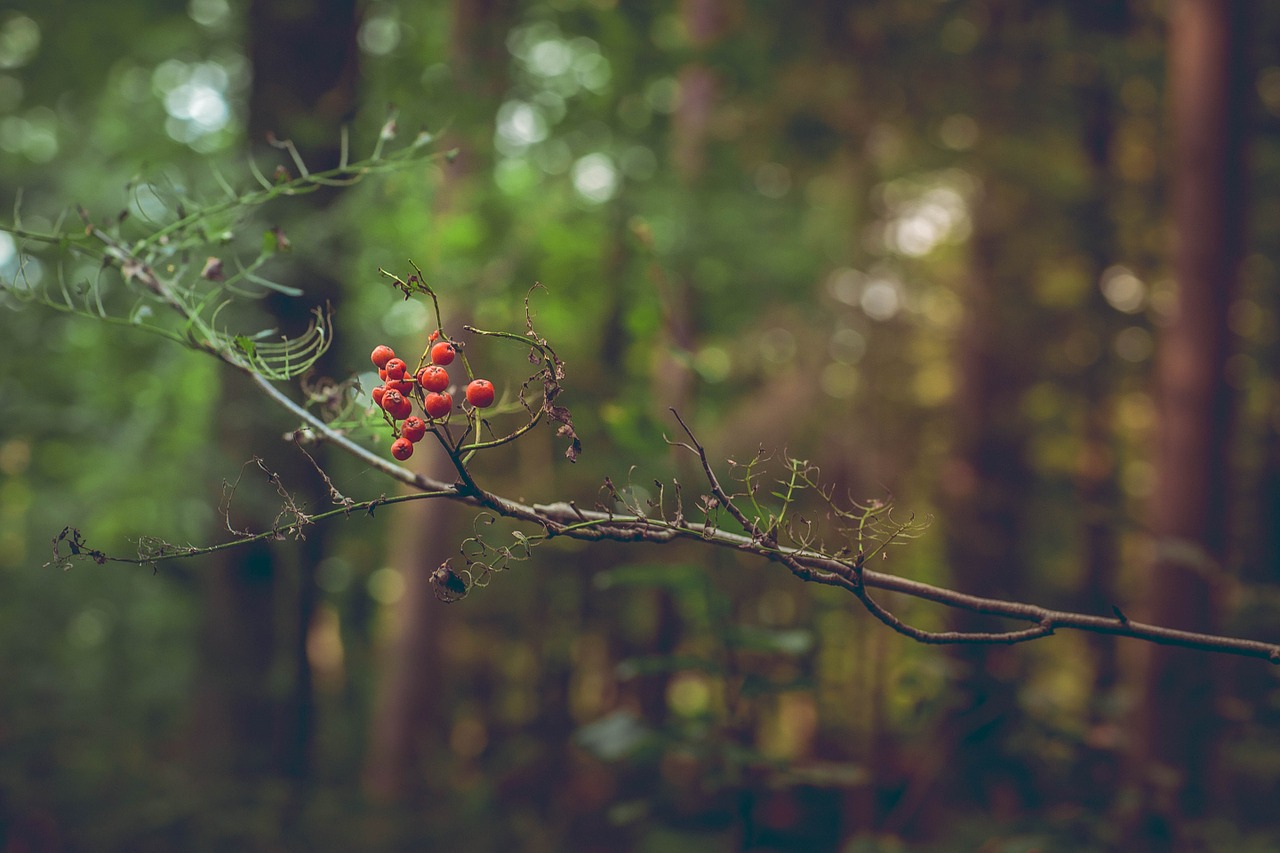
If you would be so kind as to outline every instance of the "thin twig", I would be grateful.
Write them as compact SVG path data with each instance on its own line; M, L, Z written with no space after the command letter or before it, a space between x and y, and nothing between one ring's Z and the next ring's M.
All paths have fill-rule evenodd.
M495 514L537 526L543 531L540 537L524 536L525 543L561 536L582 540L663 543L684 539L741 551L783 564L800 579L842 588L854 594L871 615L900 634L923 643L1013 644L1038 639L1065 628L1137 639L1153 643L1258 658L1280 665L1280 645L1250 640L1185 631L1131 621L1117 609L1114 616L1100 616L1049 609L1021 602L984 598L863 568L866 554L838 558L815 550L783 546L777 542L777 526L762 531L759 523L746 516L720 484L704 448L678 413L672 411L691 442L678 444L697 455L713 497L745 531L744 535L724 530L713 524L686 522L678 503L673 520L582 509L569 502L532 506L487 492L474 481L461 454L472 447L456 448L437 431L437 437L460 475L460 483L449 484L414 472L381 457L332 428L297 403L233 353L206 341L193 341L196 347L248 375L261 392L316 435L381 473L416 490L417 494L353 503L257 534L206 548L166 547L161 553L129 558L111 557L85 546L77 531L72 532L73 555L88 556L99 562L147 564L226 549L261 539L299 532L302 524L377 506L424 498L444 498L491 510ZM1027 628L1002 632L930 632L908 625L869 596L872 587L971 612L1031 623ZM172 294L165 282L113 237L91 226L91 233L106 245L106 255L128 276L138 280L191 323L197 321L190 308ZM528 343L546 355L541 342L528 339Z

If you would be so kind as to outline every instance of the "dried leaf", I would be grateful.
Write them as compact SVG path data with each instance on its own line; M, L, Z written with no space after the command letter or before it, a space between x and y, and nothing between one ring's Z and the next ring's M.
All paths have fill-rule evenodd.
M201 278L210 281L222 281L225 277L223 270L223 263L221 259L216 257L210 256L206 261L201 272Z

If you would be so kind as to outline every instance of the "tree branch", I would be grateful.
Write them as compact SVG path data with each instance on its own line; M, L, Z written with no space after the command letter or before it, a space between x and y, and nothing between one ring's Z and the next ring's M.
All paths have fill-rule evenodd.
M850 590L876 619L913 640L929 644L1014 644L1045 637L1062 628L1136 639L1165 645L1258 658L1280 665L1280 645L1245 639L1191 632L1132 621L1120 614L1110 617L1055 610L1027 603L974 596L962 592L864 568L860 557L843 559L763 540L755 524L744 516L718 482L701 445L685 427L692 444L687 446L702 459L713 493L749 532L744 536L712 525L582 509L571 503L527 504L509 500L480 489L444 483L411 471L382 458L329 427L262 377L251 374L260 390L323 439L405 485L440 497L491 510L499 515L541 527L547 539L558 536L590 541L602 540L661 543L684 539L745 552L787 565L800 579ZM1004 632L929 632L907 625L869 597L871 587L976 613L1033 623L1029 628Z
M674 413L690 443L677 443L697 456L710 489L704 523L686 521L678 496L674 517L648 517L635 505L633 515L581 509L571 502L526 505L489 492L477 485L466 466L472 452L486 445L456 448L436 432L461 478L451 484L411 471L369 451L295 402L215 335L188 336L187 345L217 358L249 376L261 392L296 419L316 440L328 442L375 470L415 490L417 494L348 503L339 508L307 518L307 523L344 513L412 499L443 498L474 506L540 528L539 536L519 535L524 547L559 536L582 540L665 543L685 538L712 547L730 548L783 564L800 579L851 591L874 618L902 635L927 644L1013 644L1044 637L1064 628L1137 639L1159 644L1258 658L1280 665L1280 645L1132 622L1116 609L1114 617L1050 610L1033 604L980 597L864 568L865 551L848 556L833 556L811 548L783 546L777 539L780 519L751 519L721 485L703 446L678 413ZM908 625L870 596L869 589L880 589L976 613L1031 623L1027 628L1002 632L931 632ZM119 240L86 222L88 233L105 244L104 254L127 278L136 279L198 331L208 332L190 306L175 295L169 284ZM112 557L86 546L78 531L68 527L54 541L56 559L58 544L67 541L73 554L104 562L151 564L220 550L260 539L301 534L302 520L279 528L207 548L163 546L136 559ZM741 535L712 524L712 513L722 507L745 530ZM552 405L548 396L542 410Z

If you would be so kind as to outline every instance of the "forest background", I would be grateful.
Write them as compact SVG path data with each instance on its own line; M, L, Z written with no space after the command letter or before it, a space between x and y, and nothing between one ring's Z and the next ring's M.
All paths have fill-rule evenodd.
M566 392L585 451L573 465L550 428L476 461L475 473L494 492L531 501L595 503L605 476L650 499L654 478L697 482L695 462L667 446L679 410L720 465L765 450L811 461L840 496L892 500L931 526L875 568L973 593L1280 642L1280 456L1275 261L1280 244L1280 10L1273 4L960 0L775 4L693 0L674 5L578 1L104 3L42 0L0 10L0 198L37 231L78 203L94 214L163 219L171 193L216 198L212 168L249 187L248 152L265 174L291 161L267 139L292 139L313 169L336 164L343 126L355 157L372 149L394 104L402 146L424 128L457 157L428 159L342 190L271 203L253 226L288 236L265 271L304 296L269 295L242 316L293 331L314 304L334 304L336 338L320 369L373 387L367 352L376 343L419 348L431 319L377 274L419 264L454 323L520 329L529 286L538 325L567 362ZM323 482L282 435L297 425L233 371L138 330L28 304L12 289L0 294L0 845L6 850L402 849L897 850L1276 849L1280 844L1280 681L1269 663L1068 632L1018 646L927 647L887 631L844 592L802 584L776 565L698 546L552 543L453 606L439 603L429 574L475 532L475 509L430 500L308 529L307 536L146 568L47 565L50 538L72 524L104 551L128 553L140 535L201 544L224 540L223 489L257 455L311 508L328 504ZM101 271L38 256L0 234L0 268L12 288L99 286ZM1221 105L1196 139L1227 168L1196 185L1197 157L1179 155L1178 98ZM343 492L364 499L395 491L378 473L332 453L321 460ZM235 491L237 521L264 530L280 510L275 489L254 482ZM929 628L976 627L934 606L890 599L902 615ZM1206 380L1196 406L1178 409L1173 351ZM1201 453L1178 452L1171 423L1202 437ZM483 348L501 386L521 372ZM409 463L447 479L448 467L423 452Z

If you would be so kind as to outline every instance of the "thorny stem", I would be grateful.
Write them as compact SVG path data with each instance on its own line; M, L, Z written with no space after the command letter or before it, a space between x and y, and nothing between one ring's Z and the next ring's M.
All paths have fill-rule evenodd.
M267 530L230 541L208 546L175 546L161 554L132 558L100 554L103 561L137 565L154 565L164 562L217 552L265 540L276 540L294 536L302 536L306 527L315 522L363 511L371 515L380 506L434 498L451 496L452 488L440 491L427 491L391 496L385 496L345 505Z
M542 527L545 539L560 536L590 541L608 540L665 543L681 538L746 552L785 564L803 579L850 590L877 619L916 641L932 644L1014 644L1053 634L1057 629L1072 629L1137 639L1159 644L1260 658L1280 665L1280 645L1251 640L1179 630L1133 621L1121 616L1109 617L1055 610L1028 603L980 597L918 581L862 568L856 559L840 559L812 551L762 543L757 536L739 534L690 520L679 524L657 519L580 508L571 503L526 504L502 498L477 487L444 483L387 461L332 429L259 376L253 379L261 390L323 440L423 494L381 499L375 503L390 503L413 498L444 498L488 509L500 515ZM1025 629L1003 632L929 632L907 626L871 599L866 589L885 590L971 612L1033 623ZM750 532L755 526L730 501L725 507ZM706 450L691 437L690 449L704 459ZM708 463L704 471L714 483L712 488L724 494ZM316 521L345 511L340 509L312 517ZM136 563L145 561L111 557L111 561ZM215 547L220 549L238 544L243 540Z
M568 502L527 505L486 492L473 482L451 486L388 462L333 430L261 378L254 377L261 388L320 437L413 488L488 509L506 517L536 525L544 529L543 539L560 536L591 541L611 540L662 543L684 538L754 554L785 565L801 579L850 590L875 618L903 635L926 644L1014 644L1050 635L1061 628L1133 638L1155 643L1260 658L1280 665L1280 645L1243 639L1178 630L1132 621L1120 615L1109 617L1054 610L1027 603L980 597L910 579L866 569L863 558L838 559L818 552L781 546L761 534L757 525L745 516L721 486L704 448L678 413L674 414L691 441L683 445L698 457L713 494L748 534L736 534L711 525L582 509ZM930 632L907 625L871 597L867 589L881 589L967 611L1033 623L1027 628L1002 632Z
M840 559L817 551L779 545L775 528L763 532L757 523L746 516L721 485L704 448L678 413L671 410L690 441L676 443L697 456L714 499L746 532L739 535L710 523L688 522L678 509L674 520L581 509L569 502L531 505L509 500L480 488L465 465L477 445L456 448L439 430L432 430L457 469L461 481L451 485L387 461L326 424L229 352L202 340L197 347L250 376L260 390L309 429L317 440L328 442L385 475L414 489L417 493L350 504L308 518L308 522L409 500L444 498L488 509L499 515L542 528L543 534L527 541L563 536L580 540L665 543L681 538L746 552L783 564L801 580L847 589L879 621L902 635L927 644L1013 644L1044 637L1064 628L1138 639L1158 644L1260 658L1280 665L1280 645L1175 629L1132 621L1119 612L1109 617L1054 610L1022 602L985 598L864 568L866 553ZM869 596L873 587L967 611L1032 623L1026 628L1001 632L931 632L908 625ZM126 275L134 277L190 322L193 318L187 306L174 297L165 282L113 237L90 225L90 232L107 245L107 253ZM302 520L277 529L205 548L175 548L173 552L134 559L89 552L102 562L152 564L301 532ZM545 354L538 342L505 333L488 333L518 339Z
M526 504L501 498L476 486L452 486L392 464L332 430L263 379L257 382L275 400L323 438L407 485L446 498L490 509L500 515L542 527L546 539L559 536L591 541L611 540L662 543L686 539L754 554L784 564L802 579L849 590L880 621L911 639L930 644L1014 644L1047 636L1059 629L1072 629L1137 639L1153 643L1260 658L1280 665L1280 645L1244 639L1186 631L1133 621L1121 616L1102 616L1055 610L1032 604L978 596L864 568L860 558L839 559L822 553L764 542L754 522L747 518L723 490L705 451L679 415L675 415L691 441L683 445L698 456L712 492L747 533L738 534L710 525L680 519L676 522L581 508L572 503ZM905 624L870 597L868 589L885 590L975 613L1033 623L1024 629L1001 632L928 632Z

